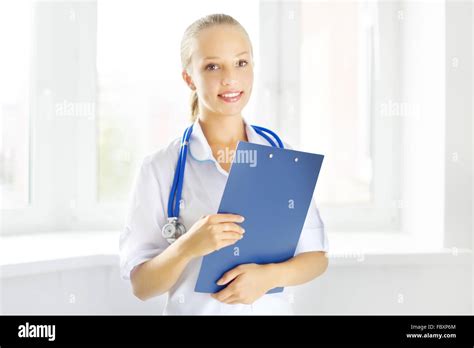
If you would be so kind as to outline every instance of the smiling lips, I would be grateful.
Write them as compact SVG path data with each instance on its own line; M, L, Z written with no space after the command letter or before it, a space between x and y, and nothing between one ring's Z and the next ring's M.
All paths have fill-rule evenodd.
M227 103L234 103L240 100L241 97L243 93L243 91L229 91L218 95L218 97Z

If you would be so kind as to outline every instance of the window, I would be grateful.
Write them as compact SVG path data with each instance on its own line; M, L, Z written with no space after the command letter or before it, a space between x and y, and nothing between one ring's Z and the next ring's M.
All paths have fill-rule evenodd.
M189 100L190 92L181 77L180 44L182 36L187 26L200 17L212 13L227 13L240 21L251 37L258 68L259 13L259 3L255 1L175 1L171 2L149 1L113 1L99 0L98 5L98 128L99 144L98 193L99 201L109 204L123 202L127 199L132 181L137 168L145 155L165 146L173 139L180 136L189 119ZM248 115L254 114L256 96L253 96L250 104L245 111ZM255 80L259 80L257 68Z
M16 209L26 207L29 203L29 138L30 134L29 129L30 125L29 110L30 56L31 4L27 1L1 1L0 6L0 44L3 48L0 69L0 174L0 204L2 209Z
M321 179L318 183L319 203L332 205L366 203L371 202L372 167L371 163L370 102L371 55L370 54L373 24L371 14L360 2L338 3L316 2L303 2L301 10L301 29L302 33L301 56L301 101L300 144L303 149L318 149L325 154L324 169L321 173Z
M270 75L279 76L277 81L268 75L266 85L274 85L273 102L278 106L272 112L278 119L274 126L296 147L304 151L324 154L325 158L316 189L316 200L327 228L331 231L365 231L398 230L400 222L400 172L400 118L383 116L383 106L399 99L398 93L400 64L398 43L397 4L376 2L325 2L315 1L285 2L269 3L263 2L266 12L262 25L274 28L276 40L266 46L264 51L280 58ZM269 25L268 15L272 10L274 19Z

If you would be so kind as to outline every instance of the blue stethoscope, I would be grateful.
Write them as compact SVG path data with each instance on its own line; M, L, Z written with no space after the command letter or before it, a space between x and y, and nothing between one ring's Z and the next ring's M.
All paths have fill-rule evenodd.
M172 243L186 232L185 226L179 222L179 213L184 174L189 140L193 130L193 125L190 125L184 132L181 142L179 155L173 182L168 202L168 223L163 226L162 231L163 237L170 243ZM276 133L263 127L252 125L253 128L257 133L263 137L274 147L284 148L284 146L281 140ZM270 135L276 140L277 144L274 141L269 135Z

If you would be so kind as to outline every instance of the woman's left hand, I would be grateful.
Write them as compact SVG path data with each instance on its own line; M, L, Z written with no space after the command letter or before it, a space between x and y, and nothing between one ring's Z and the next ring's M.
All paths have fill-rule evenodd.
M260 264L249 263L251 264L242 264L227 272L223 276L217 283L219 285L223 285L230 283L227 287L211 296L217 300L227 304L236 304L240 303L245 304L251 304L266 293L269 290L275 287L273 284L274 280L270 264L258 265Z

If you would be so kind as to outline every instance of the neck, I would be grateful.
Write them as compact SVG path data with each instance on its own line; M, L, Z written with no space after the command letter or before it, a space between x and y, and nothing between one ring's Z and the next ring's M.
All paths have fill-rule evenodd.
M247 138L244 121L241 115L231 116L218 116L201 114L199 117L199 121L204 134L209 144L232 144L241 141L248 141Z

